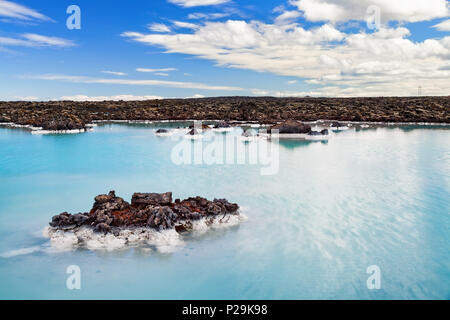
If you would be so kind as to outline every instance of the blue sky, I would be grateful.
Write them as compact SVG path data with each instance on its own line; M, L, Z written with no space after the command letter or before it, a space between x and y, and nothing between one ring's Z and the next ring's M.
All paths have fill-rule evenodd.
M38 100L61 99L84 100L119 99L142 99L156 97L192 97L233 95L314 96L352 96L415 95L419 85L425 95L450 95L450 35L449 2L444 0L407 1L365 0L281 0L277 1L185 0L138 0L132 1L80 0L73 1L31 0L9 1L0 0L0 100ZM66 25L68 5L77 4L81 10L81 30L69 30Z

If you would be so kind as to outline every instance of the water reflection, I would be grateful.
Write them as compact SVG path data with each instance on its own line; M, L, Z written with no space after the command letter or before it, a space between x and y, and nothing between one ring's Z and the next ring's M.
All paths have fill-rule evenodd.
M327 145L329 141L324 140L320 141L308 140L285 139L280 139L278 142L279 145L289 150L290 149L303 148L307 147L312 144L320 144Z

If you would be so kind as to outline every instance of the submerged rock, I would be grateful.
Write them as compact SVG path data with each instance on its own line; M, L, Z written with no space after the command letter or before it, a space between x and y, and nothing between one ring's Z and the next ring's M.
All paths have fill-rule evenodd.
M307 134L310 136L325 136L329 135L329 131L326 129L323 130L319 132L317 131L312 131Z
M155 135L161 137L165 137L173 135L174 132L170 130L164 129L158 129L155 133Z
M211 201L201 197L189 198L182 201L178 199L172 202L172 193L135 193L132 197L131 204L126 201L122 198L116 196L115 192L112 191L108 194L100 195L95 198L93 207L89 213L70 214L66 212L60 214L53 217L50 226L56 230L66 231L76 229L82 227L90 227L94 232L106 234L110 233L117 234L122 230L134 228L149 228L158 231L174 229L178 232L183 232L191 230L193 222L205 218L222 218L228 215L239 215L239 206L224 199L215 199Z
M327 129L325 129L321 131L313 131L309 132L306 136L306 140L316 140L321 141L328 140L330 137L329 130Z

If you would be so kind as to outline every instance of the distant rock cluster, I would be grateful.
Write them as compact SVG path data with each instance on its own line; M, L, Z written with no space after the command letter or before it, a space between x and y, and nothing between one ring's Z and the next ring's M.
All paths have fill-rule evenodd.
M274 130L277 130L279 134L305 134L310 133L312 129L310 125L304 124L298 121L289 120L275 125L271 127L268 131L268 133L273 133Z
M96 232L105 234L110 233L118 235L122 229L137 228L149 228L160 231L170 229L174 229L180 233L191 230L193 222L202 219L206 219L207 224L209 219L216 219L230 215L239 215L239 206L224 199L216 199L212 201L200 197L190 198L181 201L177 199L172 203L172 192L160 194L156 193L135 193L132 197L131 204L126 201L122 198L116 196L114 190L107 194L96 196L92 210L88 213L70 214L66 212L60 214L53 217L49 227L59 230L68 231L83 227L90 227Z
M380 122L415 122L450 123L450 96L441 97L390 97L368 98L284 98L262 97L229 97L194 99L178 99L135 101L74 102L69 101L31 102L0 102L0 123L12 123L43 128L44 130L59 131L81 129L86 129L86 125L96 120L199 120L254 121L261 123L272 123L285 120L310 121L323 120Z

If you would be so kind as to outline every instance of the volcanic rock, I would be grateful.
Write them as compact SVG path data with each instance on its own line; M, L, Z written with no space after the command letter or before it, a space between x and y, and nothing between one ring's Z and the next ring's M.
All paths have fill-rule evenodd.
M137 207L144 205L144 206L151 205L168 205L172 203L172 195L171 191L166 193L161 194L153 193L136 193L132 196L132 200L131 202L132 206Z
M308 133L308 135L313 136L325 136L329 134L329 131L326 129L323 130L319 132L317 131L312 131Z
M179 232L184 232L192 229L192 222L203 218L224 216L229 215L239 215L239 206L224 199L215 199L211 201L201 197L189 198L182 201L178 199L172 203L172 193L135 193L130 204L122 198L116 196L114 190L108 193L95 197L93 208L89 213L82 213L73 215L66 212L60 214L53 217L50 223L50 227L60 230L68 230L84 226L92 228L95 232L102 233L114 233L121 229L143 227L159 230L174 229Z
M378 122L411 122L450 123L450 95L439 97L426 97L318 98L227 97L196 99L169 99L165 100L84 102L64 101L33 102L19 101L0 102L0 123L11 123L41 127L46 130L86 129L86 125L95 121L128 120L132 121L141 120L155 121L160 120L211 120L220 119L228 122L233 121L256 121L260 123L272 123L285 120L308 121L324 120Z
M272 130L278 130L280 134L303 134L307 133L311 131L311 126L302 123L297 121L289 120L282 123L273 126L267 131L272 134Z
M227 128L231 128L231 125L224 121L221 121L215 125L214 128L218 129Z

